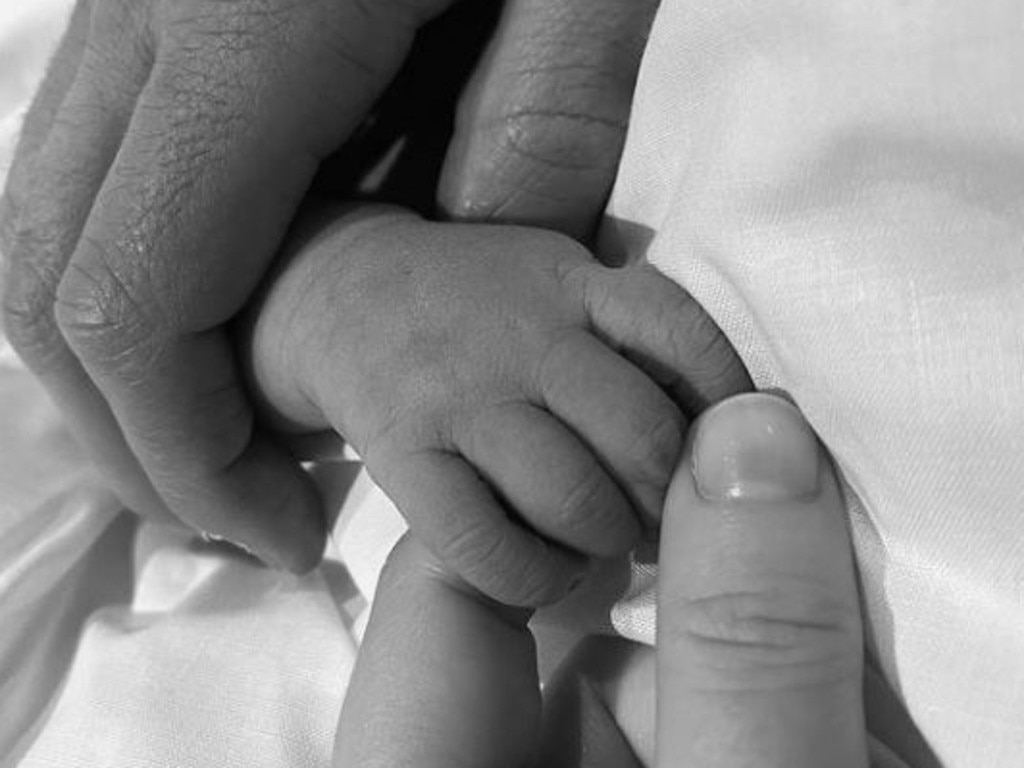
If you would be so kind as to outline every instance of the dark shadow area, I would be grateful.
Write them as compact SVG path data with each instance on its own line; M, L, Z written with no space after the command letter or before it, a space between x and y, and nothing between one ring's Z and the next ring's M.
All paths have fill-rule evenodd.
M502 3L465 0L423 28L416 38L411 54L390 87L352 138L340 150L323 162L310 192L312 196L349 200L380 200L412 209L429 218L436 213L435 193L453 129L458 100L484 50L502 10Z

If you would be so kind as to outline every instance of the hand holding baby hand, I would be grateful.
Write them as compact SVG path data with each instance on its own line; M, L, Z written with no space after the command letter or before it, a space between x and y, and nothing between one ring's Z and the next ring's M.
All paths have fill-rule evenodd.
M616 638L594 637L569 656L541 693L528 614L486 601L446 572L417 542L408 538L395 549L383 574L336 733L335 767L581 768L679 766L694 768L761 766L864 768L869 764L862 679L863 663L862 625L851 546L838 482L826 454L796 409L780 399L759 394L735 398L708 412L696 426L665 503L659 558L657 648L638 646Z
M472 586L495 598L516 605L538 605L559 599L586 567L582 555L601 557L626 553L640 538L644 522L655 522L682 445L685 422L678 403L705 404L747 387L746 373L720 331L685 292L647 266L605 269L575 242L555 233L512 227L431 224L394 208L350 212L312 235L271 288L255 330L254 365L257 386L280 415L304 430L334 428L359 451L373 477L396 503L419 538ZM643 370L677 371L677 379L664 382L676 401Z
M581 235L588 233L603 205L617 168L636 72L657 0L535 0L458 4L445 0L220 0L75 0L69 27L28 114L0 204L0 244L6 267L1 311L6 337L47 389L77 439L125 506L147 517L228 537L253 549L268 563L302 572L318 563L326 528L315 491L294 460L254 422L249 393L240 384L230 329L256 289L317 172L349 193L374 167L377 152L399 137L415 151L413 197L433 188L457 95L480 46L490 46L461 105L439 194L454 217L542 222ZM458 28L450 46L423 45ZM401 68L430 94L411 93ZM421 29L432 19L460 4L431 31ZM491 21L500 14L501 24L492 36Z

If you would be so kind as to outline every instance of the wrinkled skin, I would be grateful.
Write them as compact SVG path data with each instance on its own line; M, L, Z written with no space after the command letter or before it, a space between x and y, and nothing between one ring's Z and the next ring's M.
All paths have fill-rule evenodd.
M588 559L626 554L658 521L668 483L682 448L685 420L678 402L712 403L750 386L744 369L724 336L687 292L646 264L616 270L601 265L574 240L552 231L510 226L431 223L397 208L356 206L347 210L329 209L297 226L292 244L258 309L250 352L256 388L285 431L308 435L327 429L345 436L365 461L369 472L407 518L415 534L452 570L492 598L526 607L557 601L585 571ZM659 386L641 366L675 373Z
M657 648L649 648L606 636L585 640L541 691L529 613L492 603L451 573L411 536L400 541L385 567L340 718L334 757L335 768L698 768L867 768L869 762L862 687L863 643L859 599L845 513L834 473L809 428L791 430L773 445L772 463L782 454L819 477L817 492L793 498L702 497L690 468L702 443L699 424L668 493L660 539ZM765 424L779 424L779 410L790 405L758 395L724 402L710 431L737 447L763 443ZM905 765L877 742L870 751L876 765Z
M239 373L229 328L264 276L322 161L343 147L404 62L418 29L451 5L443 0L79 0L67 33L27 118L0 211L0 242L7 269L3 319L10 341L47 388L76 435L127 506L156 519L176 521L246 544L269 563L301 571L318 562L326 529L318 497L294 458L257 420ZM590 232L614 177L639 59L655 3L629 0L511 0L459 110L438 196L447 214L460 218L542 224L579 237Z

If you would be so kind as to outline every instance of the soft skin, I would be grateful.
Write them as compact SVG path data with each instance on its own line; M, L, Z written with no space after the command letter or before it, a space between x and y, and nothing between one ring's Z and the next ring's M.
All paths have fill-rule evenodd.
M244 543L275 565L302 571L316 564L323 550L325 527L318 497L296 461L257 423L236 365L228 328L268 268L322 160L345 144L403 63L419 28L453 4L447 0L78 0L70 27L25 122L0 213L0 242L7 268L4 322L11 343L45 385L75 433L127 506L155 519L178 521ZM630 0L511 0L460 114L440 196L452 216L537 221L579 235L591 228L615 175L638 62L656 3Z
M302 435L331 429L349 441L422 541L453 571L495 600L532 607L557 600L586 569L586 558L624 554L657 522L671 474L681 452L686 423L681 404L697 409L750 386L745 370L719 329L686 292L645 264L616 270L603 266L570 237L526 227L433 223L399 209L372 206L321 211L297 225L293 244L255 311L250 356L256 389L282 430Z
M853 560L841 498L830 462L795 408L780 399L758 394L735 397L713 409L696 425L666 501L661 536L657 650L605 638L584 646L566 662L542 696L538 685L534 641L527 627L528 613L494 605L451 575L412 538L401 542L388 562L339 722L334 763L338 768L484 768L668 766L739 768L753 765L783 768L866 768L869 760L861 682L863 667L862 629ZM734 482L714 485L715 471L724 469Z

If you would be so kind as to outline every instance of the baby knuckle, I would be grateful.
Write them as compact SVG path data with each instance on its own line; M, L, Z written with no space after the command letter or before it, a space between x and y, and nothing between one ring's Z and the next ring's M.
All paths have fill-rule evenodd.
M854 678L860 672L859 629L856 605L835 598L820 586L798 584L779 589L717 593L697 598L686 598L673 602L662 599L659 609L659 641L678 647L696 684L725 689L755 690L787 688L836 683Z
M450 564L458 571L487 571L491 565L502 562L504 558L504 544L500 532L493 527L484 523L467 522L461 529L445 539L442 545L440 554L443 561Z
M607 507L607 487L604 474L595 467L594 470L583 473L570 484L562 493L555 509L557 526L566 533L570 534L586 526L595 519L595 514Z
M548 604L558 599L564 592L543 559L518 551L501 527L479 524L468 526L446 543L440 558L470 583L491 598L513 606L530 607Z

